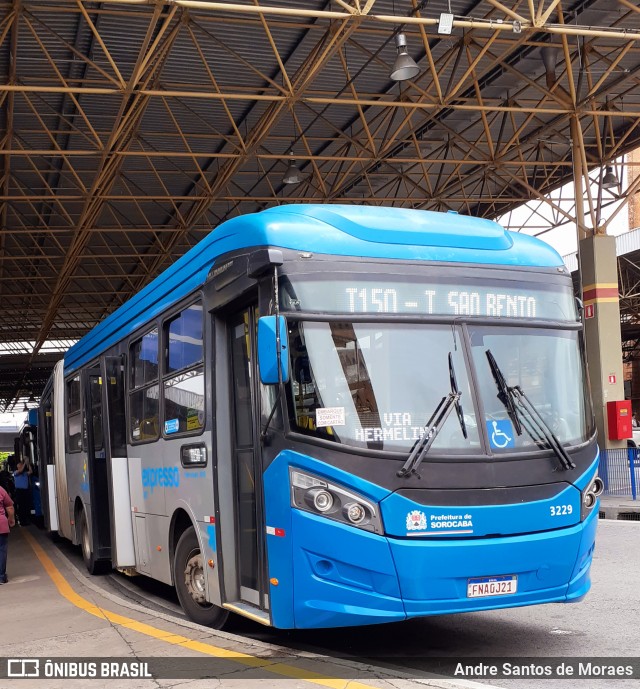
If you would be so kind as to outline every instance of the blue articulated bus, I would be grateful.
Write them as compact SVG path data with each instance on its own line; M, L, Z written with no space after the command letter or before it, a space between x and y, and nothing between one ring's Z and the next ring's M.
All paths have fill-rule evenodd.
M45 513L48 526L80 546L89 571L112 568L145 575L175 586L184 611L195 621L221 627L231 611L279 628L311 628L373 624L430 615L580 600L589 590L601 481L596 477L598 454L585 370L581 324L568 272L557 253L538 239L506 231L495 222L458 215L394 208L336 205L287 205L228 220L73 346L57 366L42 399L39 440L46 467Z

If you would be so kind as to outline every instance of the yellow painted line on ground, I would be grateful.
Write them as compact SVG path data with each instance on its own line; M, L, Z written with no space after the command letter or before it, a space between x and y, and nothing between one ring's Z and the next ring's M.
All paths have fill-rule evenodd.
M305 681L332 689L355 689L378 689L373 686L346 679L326 677L318 673L282 663L274 663L270 660L212 645L157 628L147 624L107 610L92 603L75 592L35 538L25 530L20 530L61 595L75 606L96 617L167 643L185 648L207 655L226 659L253 668L260 668L273 674Z

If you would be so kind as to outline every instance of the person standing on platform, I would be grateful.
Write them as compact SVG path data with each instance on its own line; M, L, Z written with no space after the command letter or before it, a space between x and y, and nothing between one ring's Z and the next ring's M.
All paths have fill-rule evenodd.
M6 571L9 532L11 527L15 526L15 520L13 502L6 490L0 486L0 585L8 582Z
M15 493L15 500L17 508L17 518L20 526L26 526L30 524L31 508L31 495L30 476L32 473L31 467L24 460L20 460L14 473Z
M13 500L14 496L14 491L15 489L13 475L15 455L10 455L0 471L0 487L4 488Z

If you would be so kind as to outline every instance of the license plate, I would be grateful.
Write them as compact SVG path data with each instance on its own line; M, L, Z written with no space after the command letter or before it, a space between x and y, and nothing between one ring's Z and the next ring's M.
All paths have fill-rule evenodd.
M502 575L504 576L482 577L472 578L468 579L467 590L467 597L471 598L495 596L513 594L517 592L517 575Z

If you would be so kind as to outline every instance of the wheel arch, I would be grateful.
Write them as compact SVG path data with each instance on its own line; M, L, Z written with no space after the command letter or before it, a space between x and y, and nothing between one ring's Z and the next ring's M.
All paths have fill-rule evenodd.
M197 525L189 513L183 507L179 507L174 512L171 519L169 534L169 553L171 580L173 585L175 585L173 570L173 565L177 544L181 536L188 528L193 527L199 542L200 540Z
M73 518L73 544L76 545L80 544L82 535L79 531L79 526L80 516L84 513L86 519L90 540L92 537L91 520L87 518L87 513L84 502L80 496L76 496L74 503Z

